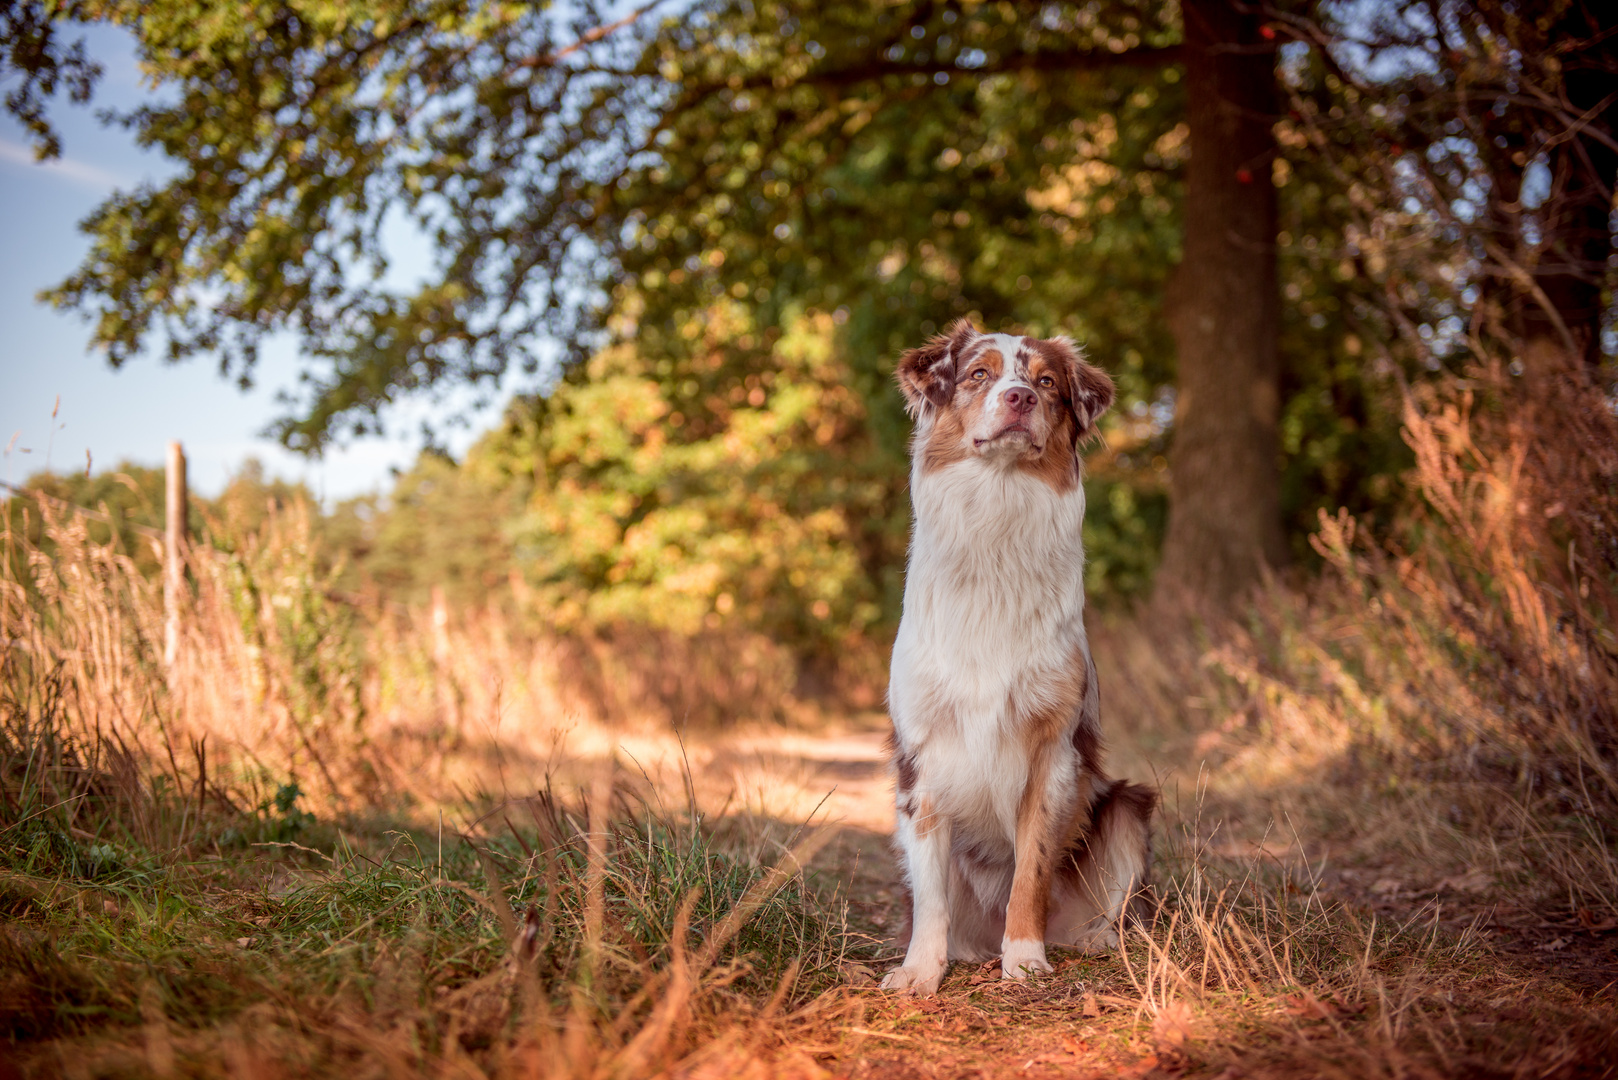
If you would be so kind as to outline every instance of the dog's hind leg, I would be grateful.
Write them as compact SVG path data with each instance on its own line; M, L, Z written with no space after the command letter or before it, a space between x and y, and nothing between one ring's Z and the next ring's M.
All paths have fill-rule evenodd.
M1121 780L1104 782L1093 805L1091 828L1063 860L1052 891L1052 906L1046 933L1046 941L1096 952L1111 949L1119 944L1118 925L1130 903L1144 891L1150 866L1150 820L1157 798L1151 789Z

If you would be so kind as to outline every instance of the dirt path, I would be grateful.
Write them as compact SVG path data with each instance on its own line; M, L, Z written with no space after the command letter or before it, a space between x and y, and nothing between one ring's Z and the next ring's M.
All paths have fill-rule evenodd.
M1613 981L1618 938L1612 929L1483 908L1463 882L1447 884L1448 909L1435 912L1434 895L1387 884L1412 870L1392 864L1380 867L1343 866L1321 875L1314 899L1294 908L1313 920L1308 930L1273 928L1268 939L1245 944L1256 954L1244 987L1207 977L1193 986L1196 949L1159 928L1124 955L1088 957L1055 950L1056 974L1026 983L1002 982L995 968L956 964L937 997L920 1001L877 991L873 979L897 957L849 968L850 989L839 1003L786 1022L778 1034L777 1073L893 1080L912 1077L1287 1076L1606 1076L1618 1074L1618 1020ZM899 899L891 852L891 784L883 759L883 729L826 734L755 734L686 749L704 785L733 785L732 803L781 822L810 816L840 830L816 866L848 904L852 924L875 938L889 938ZM1218 850L1228 869L1317 861L1323 845L1303 836L1296 851L1232 837ZM1208 951L1241 946L1240 934L1209 929L1200 944ZM1159 866L1159 888L1183 886L1184 865ZM1189 918L1184 900L1164 904L1162 919ZM1278 959L1292 951L1318 950L1317 957ZM1352 948L1373 949L1358 966ZM1266 979L1264 954L1277 958Z

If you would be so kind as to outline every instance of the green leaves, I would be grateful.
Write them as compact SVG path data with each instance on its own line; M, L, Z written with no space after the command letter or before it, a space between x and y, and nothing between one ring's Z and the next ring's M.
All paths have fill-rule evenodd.
M0 0L0 82L20 76L19 84L8 89L3 102L6 112L32 134L38 161L61 156L61 139L47 117L46 103L62 88L72 102L83 104L89 100L103 69L86 55L82 38L68 46L61 38L59 21L86 6L69 2L46 3L35 0Z
M669 605L671 624L705 621L722 593L743 611L759 593L694 568L718 563L670 541L678 501L715 531L725 519L695 474L786 476L820 452L781 387L768 388L767 421L707 408L707 399L780 372L776 344L812 319L837 360L809 382L853 391L848 430L882 525L861 524L849 541L873 587L838 612L887 595L904 526L901 489L907 424L890 383L893 356L955 318L1077 338L1120 385L1119 413L1156 410L1144 442L1120 419L1117 452L1097 467L1095 533L1143 579L1161 511L1159 459L1172 424L1175 358L1161 304L1180 250L1185 131L1177 6L1165 3L832 5L718 0L665 11L447 0L215 5L167 1L73 6L63 17L115 21L134 30L158 98L126 121L181 167L172 181L112 197L86 224L94 243L86 263L48 297L96 319L94 338L115 364L145 348L179 359L205 354L245 381L267 334L297 335L306 360L303 387L274 431L286 445L316 453L334 438L378 431L393 401L469 383L492 390L514 367L542 392L569 368L558 400L525 399L526 424L603 502L551 489L520 530L545 579L591 581L605 596L666 579L658 559L688 567L692 601ZM1371 300L1363 277L1335 278L1354 196L1307 139L1283 140L1286 286L1284 427L1288 513L1305 530L1318 504L1366 506L1389 497L1376 479L1402 462L1394 419L1373 409L1348 324ZM398 266L399 237L424 241L431 265ZM574 529L594 538L581 555L545 555ZM609 347L620 360L585 363Z
M1169 11L1150 4L1045 10L1037 19L1011 6L965 9L919 4L877 9L714 3L626 20L588 4L562 11L472 0L376 0L366 5L173 3L107 3L69 13L130 26L159 97L124 120L182 168L171 182L113 197L85 224L95 243L85 265L46 296L95 318L94 340L114 363L157 346L173 359L216 354L223 371L248 379L265 334L294 332L310 358L305 398L276 430L287 445L316 451L337 433L370 431L396 395L545 367L541 337L561 344L564 362L587 357L631 292L644 307L634 325L674 324L724 295L769 324L788 306L863 308L867 402L886 398L881 356L915 337L917 326L969 311L1105 339L1116 331L1105 312L1078 321L1075 294L1099 292L1097 275L1162 278L1174 245L1133 243L1128 267L1105 256L1119 238L1103 236L1096 265L1058 237L1060 213L1036 210L1027 196L1075 156L1069 125L1103 107L1142 127L1114 145L1127 157L1173 126L1155 55L1144 60L1117 49L1171 49ZM388 228L418 228L437 253L419 288L390 280ZM1148 218L1170 219L1160 194Z
M546 612L564 628L637 624L686 634L737 623L816 650L869 629L889 613L883 589L904 548L903 521L893 480L874 467L863 403L846 387L847 361L835 347L830 317L792 316L783 329L760 333L735 306L719 304L704 323L687 324L694 340L687 356L657 377L662 361L626 346L607 350L570 375L548 398L531 400L473 455L531 454L536 484L528 512L514 530L517 552Z
M89 13L133 28L158 99L124 118L141 143L157 147L182 167L170 182L113 197L85 224L94 244L85 265L46 297L95 317L94 341L116 365L142 349L160 345L172 360L217 353L222 370L247 378L265 334L291 330L315 360L306 412L280 428L288 444L315 451L337 430L374 426L376 413L400 391L495 377L513 361L537 368L536 333L541 323L558 336L596 306L588 288L555 289L554 278L600 259L578 246L595 209L584 188L600 180L580 153L606 154L633 101L578 82L589 74L589 56L557 60L593 23L589 4L554 18L527 6L422 0L367 4L107 5ZM389 282L388 230L397 221L427 233L440 255L419 289Z

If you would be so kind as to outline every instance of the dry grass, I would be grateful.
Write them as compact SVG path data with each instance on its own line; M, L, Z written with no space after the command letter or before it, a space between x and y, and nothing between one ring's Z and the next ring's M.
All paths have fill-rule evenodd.
M716 840L689 805L671 813L607 761L598 766L588 794L566 799L549 788L490 806L457 828L424 829L375 817L319 822L300 809L295 786L248 812L218 788L212 801L157 763L65 727L59 678L48 674L34 693L4 702L5 821L0 882L0 1022L14 1064L36 1075L287 1075L357 1069L368 1075L639 1075L717 1052L744 1052L775 1013L815 1001L869 945L850 930L837 897L813 893L802 868L832 834L825 830ZM31 673L14 662L5 667L8 687L28 687ZM745 846L770 849L769 863L748 857Z
M1614 830L1614 569L1601 561L1614 519L1609 413L1570 376L1503 421L1472 393L1412 405L1406 419L1424 502L1396 539L1362 537L1348 518L1323 518L1316 541L1329 569L1304 587L1273 582L1241 623L1170 638L1146 615L1095 629L1115 771L1165 784L1155 917L1114 957L1061 956L1057 975L1016 986L958 966L937 999L918 1002L875 992L894 885L880 834L886 796L866 716L830 732L765 724L678 741L655 720L711 680L729 697L776 692L774 652L720 669L738 648L687 643L662 691L638 683L651 646L556 641L498 612L365 610L335 596L296 513L193 554L194 601L177 665L161 664L161 597L124 552L91 542L78 522L47 517L54 557L28 551L28 579L4 582L0 793L0 1016L16 1067L35 1075L853 1076L984 1075L1570 1076L1611 1074L1618 893ZM1577 467L1542 453L1523 417L1572 417L1560 426L1594 442ZM815 810L865 827L799 829ZM606 723L641 707L641 723Z
M564 735L606 741L595 725L557 723L545 688L542 641L525 672L496 621L456 635L433 614L372 625L330 591L306 542L307 523L292 514L225 549L193 552L194 599L177 663L163 665L161 594L120 550L91 542L79 521L46 516L54 558L30 551L28 580L4 583L1 721L0 1018L20 1064L43 1075L299 1073L357 1067L366 1072L458 1074L472 1068L504 1074L628 1075L751 1042L748 1025L811 999L841 979L841 966L869 945L849 930L834 890L811 890L801 866L829 838L747 813L703 813L696 800L711 793L686 770L671 791L606 755L585 762L559 748ZM464 691L475 679L445 667L470 654L499 676L482 699ZM568 797L550 782L553 768L589 789ZM680 778L679 762L651 762L652 773Z

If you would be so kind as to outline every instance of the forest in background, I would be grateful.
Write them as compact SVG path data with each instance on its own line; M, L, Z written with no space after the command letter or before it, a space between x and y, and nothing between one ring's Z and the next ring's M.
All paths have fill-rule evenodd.
M178 95L129 119L184 167L170 184L116 195L90 222L91 256L51 298L90 314L115 363L152 344L250 378L254 346L273 327L302 334L312 382L280 434L304 448L371 428L400 394L492 378L531 359L535 384L459 462L429 452L383 496L321 510L250 469L194 511L190 602L178 661L162 659L163 604L146 525L160 517L159 476L138 468L29 484L122 524L77 517L50 500L10 499L3 604L0 1016L34 1071L217 1072L250 1060L277 1074L367 1067L397 1075L905 1075L907 1047L942 1067L1145 1075L1601 1075L1618 1022L1611 1000L1618 898L1618 464L1611 213L1618 154L1612 13L1593 3L696 5L687 15L443 2L202 7L176 2L0 6L22 84L8 101L50 151L49 97L89 71L64 38L76 18L134 27L151 71ZM1118 771L1164 783L1157 918L1107 958L1071 957L1050 982L1009 988L957 969L935 1008L870 995L894 901L877 834L797 832L815 798L858 777L738 748L871 734L905 556L904 419L889 376L897 352L963 314L987 326L1073 334L1120 384L1120 401L1087 458L1094 639ZM383 212L403 205L436 240L437 276L404 295L381 287ZM566 345L560 370L535 353L547 334Z
M472 604L520 579L560 627L728 628L763 633L809 656L892 633L907 529L903 416L890 381L895 356L955 318L1078 339L1121 391L1088 464L1090 595L1113 608L1152 594L1165 553L1171 582L1227 614L1230 592L1292 563L1311 573L1318 513L1345 509L1380 535L1403 528L1413 504L1403 415L1469 383L1507 412L1519 407L1526 353L1547 346L1609 390L1615 346L1609 280L1613 110L1608 17L1577 4L1189 6L1186 39L1177 5L700 5L684 20L657 11L540 13L496 3L477 16L448 1L350 10L245 8L233 19L190 19L183 3L139 13L118 5L6 6L21 82L10 104L51 151L51 93L92 91L91 60L69 50L72 20L105 19L134 29L153 79L181 96L128 117L141 138L185 166L172 182L116 196L86 223L92 255L48 300L89 314L114 364L144 343L251 380L257 341L274 326L302 337L308 388L278 428L287 445L309 449L375 428L396 396L528 370L533 386L459 464L429 452L391 493L337 510L323 526L353 577L395 600L422 599L433 584ZM415 294L385 288L384 214L405 214L440 253ZM1555 527L1596 557L1612 547L1607 526L1571 511ZM563 349L561 371L541 356L546 339ZM199 304L197 289L223 289L224 302Z
M113 3L63 11L134 27L153 80L180 96L130 115L139 136L184 166L172 182L114 197L86 223L92 255L46 298L90 316L113 363L148 345L173 359L207 355L234 377L251 379L258 341L275 327L301 338L308 382L277 431L304 450L375 428L397 396L524 371L534 390L513 408L513 427L546 423L555 347L575 388L606 349L656 391L659 446L700 445L807 367L785 340L811 334L848 394L829 453L861 509L845 547L872 581L848 612L873 598L891 624L904 527L904 420L890 382L894 357L955 317L1078 339L1121 386L1104 456L1092 464L1094 584L1127 596L1146 592L1160 549L1171 554L1171 577L1221 601L1265 562L1306 561L1318 509L1393 519L1410 457L1398 434L1403 397L1563 327L1589 364L1607 355L1605 172L1602 17L1570 4L1531 16L1491 2L1449 16L1423 5L1258 7L1190 6L1192 30L1230 39L1210 50L1182 41L1176 5L710 5L677 20L653 9L621 19L583 4L563 17L493 4L481 19L450 2L355 12L243 8L241 20L187 18L184 4L144 16ZM383 218L409 219L440 255L416 293L387 286ZM18 101L45 114L46 79L88 75L67 50L71 24L44 22ZM593 520L618 534L640 531L687 495L677 482ZM754 607L715 579L704 599ZM35 4L9 6L19 37ZM1235 93L1224 119L1198 109ZM568 567L599 584L604 567Z

